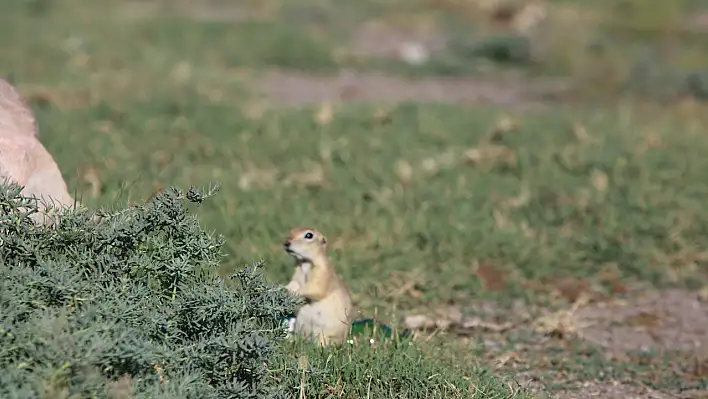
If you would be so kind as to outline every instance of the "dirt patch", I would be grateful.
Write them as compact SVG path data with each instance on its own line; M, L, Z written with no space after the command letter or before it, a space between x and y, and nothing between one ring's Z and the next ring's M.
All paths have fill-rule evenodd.
M590 381L579 384L571 389L563 390L559 390L547 397L553 398L574 399L596 398L611 399L672 399L677 397L653 389L645 386L639 386L626 384L618 382L600 382Z
M688 30L695 32L699 32L704 33L708 31L708 12L702 11L703 12L698 12L686 18L683 26Z
M630 285L629 293L622 294L622 300L597 297L589 303L580 299L571 308L556 312L548 312L542 308L521 308L505 312L507 321L510 315L525 315L525 321L517 320L514 328L500 333L481 329L473 329L469 334L484 350L476 357L490 366L507 372L520 387L540 398L704 398L708 399L708 391L703 390L708 368L708 302L703 301L699 293L677 289L658 291L645 287L641 291ZM552 321L553 329L542 331L532 327L546 318Z
M685 392L680 396L655 389L630 379L622 381L598 381L594 380L584 381L569 381L565 383L561 380L555 382L563 386L550 391L543 386L538 379L533 378L533 373L525 372L520 372L513 377L516 383L527 392L532 394L536 399L587 399L592 398L615 399L681 399L690 397L684 396Z
M376 22L369 22L363 24L354 31L349 50L356 55L390 58L406 59L406 50L414 47L419 47L427 54L443 50L447 44L447 38L428 25L423 24L407 27L397 27L388 23Z
M314 75L297 72L269 71L256 85L256 90L276 104L292 106L303 106L322 103L366 102L390 104L410 101L479 104L483 103L508 106L521 109L538 108L544 105L543 95L552 90L545 83L533 84L522 84L520 77L511 77L500 82L471 77L432 77L416 79L409 79L378 72L357 73L349 71L345 71L333 76Z
M581 330L581 337L611 350L621 352L631 351L668 350L703 351L708 349L708 303L701 301L696 293L680 290L667 290L669 291L646 292L636 297L620 301L602 302L578 309L575 315L585 327Z

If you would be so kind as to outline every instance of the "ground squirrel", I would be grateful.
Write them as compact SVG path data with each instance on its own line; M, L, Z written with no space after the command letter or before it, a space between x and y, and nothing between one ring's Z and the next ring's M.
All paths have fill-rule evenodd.
M283 244L285 252L296 259L296 268L291 280L286 288L290 291L305 298L307 302L297 311L294 328L295 334L304 337L311 337L322 345L327 345L333 343L343 343L348 335L353 307L349 291L346 285L335 272L327 257L326 248L327 241L324 235L314 229L308 228L294 228L290 232L288 237Z
M0 77L0 181L8 180L24 187L22 194L28 197L34 196L47 202L65 206L75 205L75 201L70 194L60 171L54 159L38 139L38 129L36 121L29 106L24 102L14 86ZM32 218L38 223L51 224L51 220L40 214L33 214Z

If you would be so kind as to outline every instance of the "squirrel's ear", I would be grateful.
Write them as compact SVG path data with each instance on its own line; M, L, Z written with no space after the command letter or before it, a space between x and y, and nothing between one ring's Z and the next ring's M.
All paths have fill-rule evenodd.
M326 247L327 243L327 239L323 236L322 235L321 242L323 247Z

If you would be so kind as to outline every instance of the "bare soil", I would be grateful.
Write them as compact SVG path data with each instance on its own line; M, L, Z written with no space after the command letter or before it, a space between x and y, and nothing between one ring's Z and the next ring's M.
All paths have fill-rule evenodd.
M389 23L371 21L362 24L354 31L350 45L352 52L357 55L390 58L400 58L402 49L407 45L414 44L420 46L430 53L436 52L445 49L448 39L429 25L418 24L407 27L394 26Z
M704 372L701 368L708 358L708 302L701 299L698 293L679 289L669 290L648 290L632 293L623 299L595 302L579 308L573 313L574 325L579 326L576 336L592 344L604 348L607 356L632 362L630 353L642 352L665 353L669 351L687 359L693 359L694 366L677 375L678 379L684 377L690 380L700 377ZM549 398L655 398L659 399L678 398L708 398L708 391L696 390L679 392L680 381L676 381L676 389L670 392L653 389L636 381L586 381L571 384L572 389L564 389L551 392ZM673 365L660 363L658 367L668 371ZM528 388L533 391L539 388L532 384Z
M505 82L473 77L429 77L417 79L407 78L379 72L358 73L351 71L343 71L336 75L316 75L293 71L274 70L266 72L255 88L257 92L276 104L287 106L304 106L323 103L363 102L385 104L397 103L410 101L436 103L487 104L501 105L523 110L539 108L549 104L543 95L554 90L553 83L546 82L526 83L519 77L508 77Z
M678 397L665 393L661 392L645 386L638 386L615 382L608 383L604 382L589 381L580 384L572 389L556 391L551 396L552 398L563 399L581 399L592 398L615 399L673 399Z
M593 304L578 310L576 316L585 327L581 330L580 337L616 352L660 350L678 350L700 352L708 350L708 303L699 299L698 293L681 290L644 292L633 298Z

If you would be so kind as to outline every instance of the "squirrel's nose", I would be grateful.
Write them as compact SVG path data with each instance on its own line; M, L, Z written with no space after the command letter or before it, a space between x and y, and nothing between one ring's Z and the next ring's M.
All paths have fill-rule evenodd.
M290 245L291 245L290 241L285 241L283 242L283 246L285 249L289 249Z

